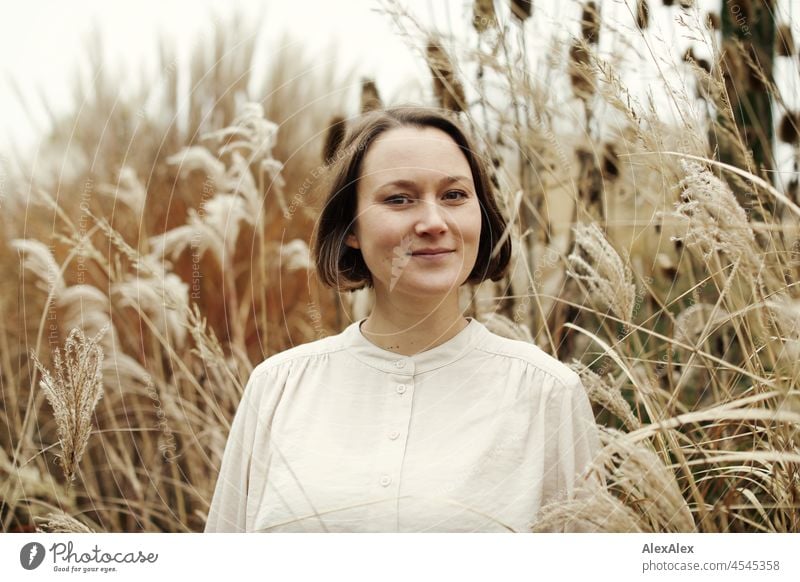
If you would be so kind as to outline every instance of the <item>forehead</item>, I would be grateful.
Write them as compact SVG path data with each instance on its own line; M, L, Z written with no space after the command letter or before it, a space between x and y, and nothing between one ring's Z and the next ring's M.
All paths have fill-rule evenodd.
M463 152L452 138L442 130L430 127L399 127L388 130L376 139L366 153L362 165L361 177L366 179L379 173L383 178L389 173L405 173L416 171L423 172L427 171L442 174L459 170L467 175L471 175L469 164Z

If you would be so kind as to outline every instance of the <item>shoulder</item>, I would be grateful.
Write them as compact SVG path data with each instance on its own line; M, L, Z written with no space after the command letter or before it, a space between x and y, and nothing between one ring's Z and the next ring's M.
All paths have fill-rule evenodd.
M512 339L498 335L485 328L485 341L479 342L475 349L505 359L517 360L539 372L550 376L566 387L572 387L581 385L578 374L558 359L550 355L534 344L526 341Z
M315 357L340 351L344 349L341 341L341 334L338 334L302 344L297 345L270 356L255 367L251 375L254 378L258 378L272 372L277 372L284 368L289 368L293 365Z

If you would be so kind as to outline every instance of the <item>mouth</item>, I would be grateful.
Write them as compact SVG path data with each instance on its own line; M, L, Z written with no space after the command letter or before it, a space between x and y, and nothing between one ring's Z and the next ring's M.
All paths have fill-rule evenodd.
M442 250L444 251L428 252L424 252L412 253L412 257L414 258L431 260L436 259L440 259L448 256L455 252L454 250Z
M415 256L420 255L427 255L444 254L456 251L454 249L450 249L442 247L434 247L432 248L425 248L414 251L411 254Z

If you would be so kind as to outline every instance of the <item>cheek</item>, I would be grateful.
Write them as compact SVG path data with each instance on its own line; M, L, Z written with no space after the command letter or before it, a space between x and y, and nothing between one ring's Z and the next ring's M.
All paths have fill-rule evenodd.
M397 230L396 225L378 212L368 212L360 217L359 223L360 229L360 239L365 253L377 258L386 254L387 250L396 247L401 239L401 233Z
M482 226L482 216L480 211L480 207L476 206L469 214L468 220L465 221L464 230L464 234L465 238L468 238L473 241L478 241L480 238Z

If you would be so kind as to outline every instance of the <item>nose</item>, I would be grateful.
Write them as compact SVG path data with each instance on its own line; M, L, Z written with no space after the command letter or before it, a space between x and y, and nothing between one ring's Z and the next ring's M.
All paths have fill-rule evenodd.
M436 203L432 203L428 201L424 201L420 206L419 212L420 214L415 225L416 234L421 235L427 233L441 233L447 231L446 210L440 207Z

